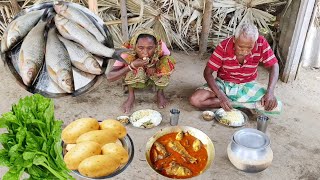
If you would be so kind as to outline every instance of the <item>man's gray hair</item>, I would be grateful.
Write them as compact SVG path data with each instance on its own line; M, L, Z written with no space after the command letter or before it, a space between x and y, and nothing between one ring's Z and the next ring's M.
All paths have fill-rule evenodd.
M236 39L240 37L241 34L245 35L245 37L250 38L254 38L252 39L256 41L258 39L259 35L258 29L254 24L250 23L244 23L240 25L239 25L236 30L235 33L235 37Z

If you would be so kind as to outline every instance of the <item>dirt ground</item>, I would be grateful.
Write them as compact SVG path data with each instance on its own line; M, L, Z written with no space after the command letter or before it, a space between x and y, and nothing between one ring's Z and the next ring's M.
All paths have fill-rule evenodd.
M215 147L215 156L212 164L204 173L192 179L282 179L306 179L311 180L320 179L320 109L320 98L319 94L320 84L320 70L301 69L295 82L287 84L279 81L276 90L276 95L283 101L284 107L283 112L280 116L272 118L267 130L267 135L269 135L274 156L272 164L269 168L259 173L246 173L238 170L232 165L227 156L227 146L232 136L239 128L229 128L212 121L208 122L201 119L201 112L189 105L188 98L196 88L205 82L202 73L207 60L199 60L196 54L186 54L182 52L174 52L173 56L177 59L177 69L172 76L172 82L165 91L166 95L170 98L170 104L164 109L158 109L154 101L154 93L150 91L142 91L137 93L133 111L148 108L155 109L163 115L163 121L159 126L151 129L139 129L130 125L126 126L128 132L134 143L134 158L130 165L125 171L112 179L132 179L165 179L151 169L145 159L145 144L151 136L162 128L169 126L169 111L172 107L181 109L179 125L190 126L201 130L210 137ZM123 114L119 107L126 98L123 93L120 81L111 84L104 80L99 86L90 92L77 97L66 97L55 99L55 118L64 120L65 125L78 118L87 117L92 117L102 120L116 117ZM10 72L0 62L0 114L9 111L13 103L17 103L19 99L31 94L20 87L11 76ZM266 83L268 79L267 72L260 68L259 82ZM256 128L256 121L252 116L245 127ZM4 174L7 168L0 168L0 175Z

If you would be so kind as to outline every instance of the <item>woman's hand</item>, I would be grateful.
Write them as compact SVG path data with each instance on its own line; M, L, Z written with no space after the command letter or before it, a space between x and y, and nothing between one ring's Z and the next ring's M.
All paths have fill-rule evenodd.
M149 68L148 69L147 67L146 72L148 76L153 76L155 74L156 70L155 68L151 67Z
M142 67L148 64L149 63L139 58L137 59L132 62L131 61L131 66L134 68Z

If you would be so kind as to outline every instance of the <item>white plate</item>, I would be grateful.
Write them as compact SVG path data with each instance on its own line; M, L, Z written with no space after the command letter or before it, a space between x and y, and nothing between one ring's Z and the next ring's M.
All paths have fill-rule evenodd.
M140 110L133 113L130 117L130 122L134 127L145 128L152 128L159 125L161 123L162 119L162 118L161 114L157 111L150 109L146 109L144 110Z

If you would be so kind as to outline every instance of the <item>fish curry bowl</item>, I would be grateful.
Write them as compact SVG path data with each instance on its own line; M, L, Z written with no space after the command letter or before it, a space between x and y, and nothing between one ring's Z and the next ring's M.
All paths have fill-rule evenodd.
M186 126L173 126L164 128L159 131L149 139L146 145L146 159L150 167L155 171L161 175L170 178L178 179L182 179L194 177L199 175L209 168L213 160L215 155L215 151L213 143L207 135L201 131L195 128Z
M2 37L1 46L1 58L7 66L17 83L26 90L32 93L39 93L44 96L52 98L66 96L70 95L75 96L82 94L91 90L97 86L102 82L104 73L111 62L110 58L114 50L114 46L111 34L105 25L102 19L85 7L75 3L59 1L61 2L50 2L40 3L23 10L15 16L8 26Z

